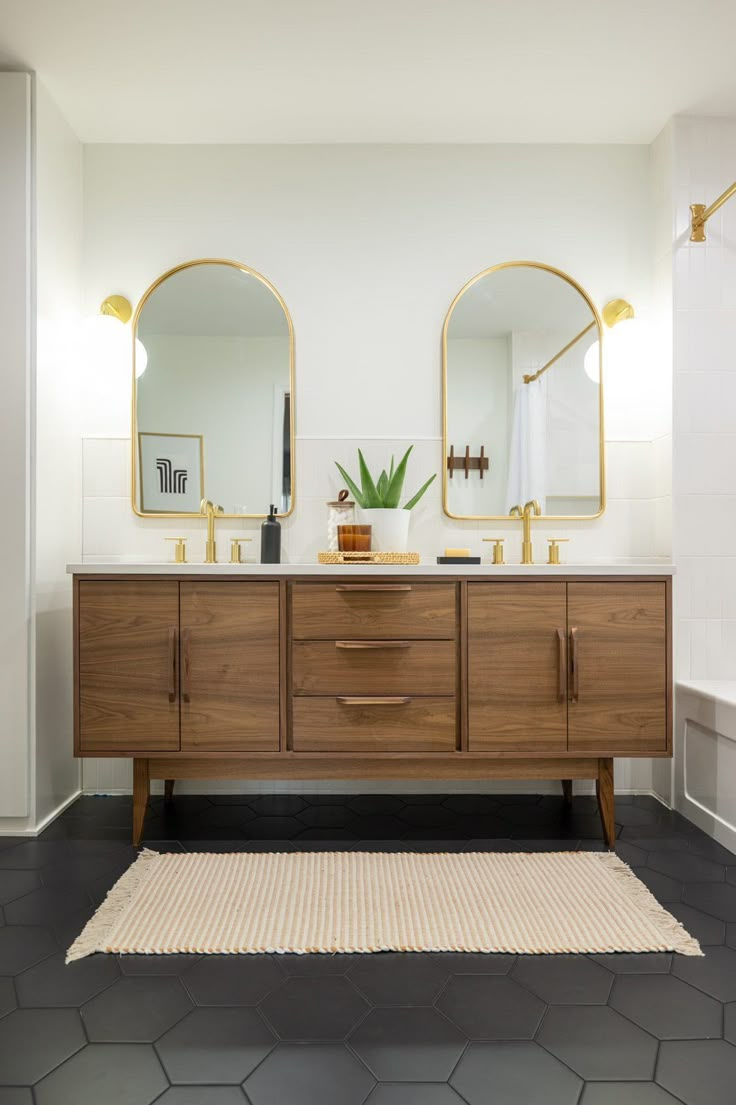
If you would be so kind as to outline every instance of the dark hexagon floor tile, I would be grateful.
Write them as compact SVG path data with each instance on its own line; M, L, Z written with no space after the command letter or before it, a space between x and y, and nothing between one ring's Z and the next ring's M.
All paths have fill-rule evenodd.
M321 806L309 806L297 815L299 820L307 827L320 828L327 828L344 827L356 819L353 814L346 806L319 805Z
M5 919L8 925L41 925L47 923L49 917L53 916L57 920L83 909L90 901L86 888L78 886L68 887L41 887L4 906Z
M575 955L552 955L548 956L520 956L510 976L517 982L549 1004L606 1004L613 982L612 973L585 956Z
M581 1100L580 1105L648 1105L681 1105L680 1099L675 1098L661 1087L652 1082L632 1082L628 1083L618 1082L591 1082L586 1084Z
M245 1096L240 1087L230 1086L179 1086L169 1088L161 1097L156 1099L156 1105L247 1105Z
M718 1002L671 975L647 976L639 975L617 977L609 1005L651 1034L662 1040L720 1038L722 1015L721 1006Z
M41 883L40 877L37 871L28 869L0 869L0 905L6 905L40 887Z
M32 1089L25 1087L4 1087L0 1086L0 1105L33 1105Z
M203 811L196 823L195 832L199 831L202 827L219 829L226 828L240 829L247 831L250 824L257 820L257 816L250 806L212 806ZM192 822L171 821L172 827L184 826Z
M120 976L115 956L100 954L92 955L65 965L65 954L60 952L18 975L15 981L20 1007L78 1007L112 984Z
M545 1009L544 1003L509 977L481 975L455 975L443 992L437 1004L438 1008L470 1039L481 1040L501 1040L532 1039L542 1019Z
M724 880L725 870L724 866L688 851L680 852L670 850L650 852L645 865L658 872L681 882L720 882Z
M470 1044L449 1081L470 1105L570 1105L577 1105L582 1083L576 1075L536 1043L494 1043L490 1044Z
M83 1006L80 1013L90 1042L111 1042L140 1043L153 1042L191 1011L193 1006L178 977L130 977L121 979Z
M86 1047L41 1081L34 1089L37 1105L102 1105L149 1105L169 1086L153 1048L145 1045L118 1044L114 1045L93 1044Z
M235 1084L243 1082L275 1045L275 1038L255 1009L248 1008L216 1009L200 1008L189 1014L157 1042L156 1049L172 1083L207 1084Z
M274 795L249 795L249 804L256 814L264 816L292 817L304 810L307 806L307 802L301 797L297 795Z
M672 953L655 952L657 953L605 953L592 955L588 957L616 974L660 974L669 973L672 962Z
M243 827L244 834L248 838L267 840L280 839L291 839L305 829L303 823L294 817L268 816L259 816Z
M736 864L736 855L706 834L698 830L691 834L688 839L689 849L692 852L727 866Z
M41 880L44 886L53 887L65 887L71 884L87 885L103 878L110 878L114 882L122 875L129 865L126 860L102 856L89 855L72 857L65 862L46 866L41 872Z
M3 1017L17 1007L16 994L12 979L8 977L0 977L0 1017Z
M67 916L58 921L51 919L51 931L59 946L63 948L68 948L80 934L96 911L97 905L90 900L89 904L81 910Z
M356 818L350 822L351 831L358 835L362 840L399 841L407 829L406 824L393 814L377 814L372 816L363 816ZM401 848L406 851L406 845L402 843Z
M463 851L492 852L514 852L519 851L518 842L507 836L490 838L478 837L474 837L466 841Z
M648 809L632 804L617 803L615 814L616 822L626 827L639 827L644 826L648 828L659 823L662 815L662 806L658 809Z
M656 1081L686 1105L733 1105L736 1080L736 1048L723 1040L705 1041L689 1041L667 1042L661 1045L657 1070Z
M260 1009L278 1036L284 1040L344 1040L369 1010L370 1006L344 977L326 975L319 977L295 977L290 979L261 1002Z
M359 954L341 953L317 953L295 954L277 954L275 958L280 967L290 976L298 976L311 977L325 975L344 975L363 957Z
M69 846L65 840L61 841L27 840L11 849L0 852L0 869L38 869L63 860L69 856Z
M349 830L344 828L318 827L313 827L306 829L295 838L295 843L312 842L339 842L340 849L344 850L343 845L347 843L354 847L357 842L358 837Z
M58 944L49 931L38 926L21 926L7 925L0 929L0 975L15 975L46 958L58 950Z
M692 906L725 921L736 921L736 886L725 883L697 883L686 886L682 899L684 903Z
M389 1083L385 1082L377 1085L366 1101L365 1105L464 1105L463 1101L447 1083Z
M473 974L506 975L511 971L517 959L516 955L499 953L447 952L429 953L449 972L456 975Z
M235 955L205 956L182 974L182 980L197 1006L240 1006L255 1005L282 982L285 976L274 956L264 955Z
M33 1084L83 1047L86 1042L78 1012L74 1010L18 1009L0 1020L0 1081L12 1085L28 1085Z
M669 912L681 922L689 933L702 944L715 945L724 943L726 926L724 922L712 916L694 908L680 903L672 903L667 906Z
M459 1030L433 1008L419 1007L386 1007L373 1010L354 1032L349 1041L352 1048L379 1081L447 1081L466 1045L466 1040Z
M403 799L393 795L365 794L352 797L347 804L354 813L361 816L371 816L392 814L402 809L404 805Z
M346 1105L362 1105L375 1083L367 1070L343 1044L283 1043L278 1045L244 1084L246 1095L253 1105Z
M458 814L476 815L497 814L499 807L499 802L496 796L483 794L454 794L445 799L442 804L447 808Z
M703 947L704 957L676 956L673 966L673 974L715 998L722 1003L736 1001L736 951L723 946Z
M349 977L358 990L374 1005L429 1005L435 1000L450 973L443 964L423 953L398 953L388 952L361 956L360 961L349 971Z
M657 1041L609 1007L589 1006L555 1006L548 1010L537 1039L540 1044L586 1080L621 1081L652 1080L657 1052Z
M118 958L119 967L123 975L132 976L146 975L165 976L179 975L200 960L202 956L195 954L121 954Z
M410 827L439 829L454 825L456 821L456 815L450 810L445 808L439 804L440 798L437 805L414 804L406 806L400 813L400 819Z
M678 902L682 899L683 891L683 883L662 874L647 867L634 867L632 869L636 875L648 888L660 903Z
M736 1044L736 1002L725 1005L724 1014L724 1038L733 1044Z

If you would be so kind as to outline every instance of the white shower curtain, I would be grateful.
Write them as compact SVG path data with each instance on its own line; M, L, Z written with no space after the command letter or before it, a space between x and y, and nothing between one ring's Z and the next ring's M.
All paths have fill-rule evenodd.
M537 499L544 514L546 494L546 423L547 379L543 376L528 384L521 381L515 390L506 493L506 512L518 504L522 506L531 499Z

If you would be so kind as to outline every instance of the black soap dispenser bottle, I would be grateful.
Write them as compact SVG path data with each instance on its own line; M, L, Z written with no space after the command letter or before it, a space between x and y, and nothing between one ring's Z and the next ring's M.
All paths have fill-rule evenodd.
M262 525L261 530L261 564L280 564L281 546L281 526L276 517L276 506L271 503L269 515Z

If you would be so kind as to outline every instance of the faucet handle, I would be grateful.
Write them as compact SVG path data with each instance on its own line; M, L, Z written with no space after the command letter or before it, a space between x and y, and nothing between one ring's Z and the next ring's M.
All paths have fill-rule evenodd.
M231 538L231 547L230 564L237 564L242 563L241 548L242 543L249 542L253 539L250 538Z
M492 559L492 563L495 565L505 565L503 544L504 544L505 537L495 538L487 538L481 539L485 542L493 542Z
M164 540L175 542L174 557L174 563L187 563L186 552L186 537L169 537Z
M548 538L549 550L547 563L550 565L558 565L561 563L559 545L563 543L567 543L570 539Z

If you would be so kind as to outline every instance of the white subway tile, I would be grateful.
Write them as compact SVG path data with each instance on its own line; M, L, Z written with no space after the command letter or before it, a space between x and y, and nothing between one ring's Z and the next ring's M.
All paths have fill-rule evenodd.
M130 495L131 463L129 438L84 438L83 443L83 494L87 497L124 497Z

